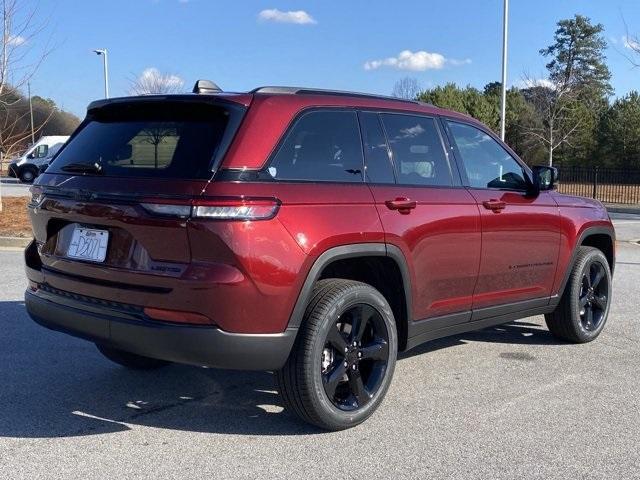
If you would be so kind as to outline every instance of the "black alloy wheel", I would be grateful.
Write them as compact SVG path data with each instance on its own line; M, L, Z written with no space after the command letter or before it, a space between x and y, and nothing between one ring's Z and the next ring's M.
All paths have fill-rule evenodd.
M378 390L386 373L389 357L389 338L385 323L380 313L373 306L366 304L355 304L342 313L328 333L322 354L321 367L324 390L334 406L345 411L361 408L368 403Z

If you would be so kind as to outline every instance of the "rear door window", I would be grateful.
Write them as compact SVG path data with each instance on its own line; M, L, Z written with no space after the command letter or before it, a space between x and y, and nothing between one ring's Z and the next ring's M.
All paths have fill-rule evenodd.
M269 174L277 180L304 181L363 182L363 156L357 114L353 111L315 110L303 114L295 123L286 136L279 148L268 169Z
M86 119L81 128L60 153L48 169L48 173L77 173L129 177L151 177L189 179L207 179L211 177L211 169L214 158L240 121L235 117L243 115L240 108L202 104L174 104L157 102L159 104L104 107L104 111L99 110Z
M453 186L451 169L434 119L430 117L404 114L385 114L381 115L387 138L392 154L398 184L434 186Z

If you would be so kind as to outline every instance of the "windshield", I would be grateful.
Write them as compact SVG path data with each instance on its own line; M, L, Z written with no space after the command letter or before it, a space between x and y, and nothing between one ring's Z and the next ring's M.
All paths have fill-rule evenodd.
M241 116L241 109L218 105L159 102L155 104L129 104L108 106L88 116L70 142L66 145L48 168L47 173L82 174L125 177L152 177L188 179L210 179L215 157L227 146L239 121L235 116Z

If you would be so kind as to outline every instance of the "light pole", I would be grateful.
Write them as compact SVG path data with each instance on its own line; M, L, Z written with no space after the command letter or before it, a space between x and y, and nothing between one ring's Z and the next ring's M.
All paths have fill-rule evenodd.
M507 57L508 35L508 10L509 2L508 0L504 0L503 19L503 41L502 64L502 81L501 104L501 114L500 121L501 138L504 142L505 136L506 108L507 70Z
M30 83L28 82L27 81L28 91L29 106L30 112L30 120L31 132L31 136L32 146L35 142L34 135L34 127L33 114L32 101L30 89Z
M109 94L108 73L108 54L107 49L95 49L94 52L98 55L103 57L104 78L104 82L105 98L109 98Z

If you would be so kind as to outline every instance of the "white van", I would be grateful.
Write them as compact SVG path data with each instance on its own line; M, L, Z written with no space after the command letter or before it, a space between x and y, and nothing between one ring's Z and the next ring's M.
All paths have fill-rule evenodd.
M9 175L18 178L25 183L32 183L42 170L48 165L52 158L60 149L64 144L68 140L69 136L43 136L33 145L28 148L21 157L11 161L9 165Z

